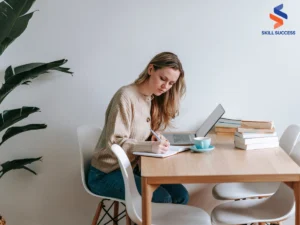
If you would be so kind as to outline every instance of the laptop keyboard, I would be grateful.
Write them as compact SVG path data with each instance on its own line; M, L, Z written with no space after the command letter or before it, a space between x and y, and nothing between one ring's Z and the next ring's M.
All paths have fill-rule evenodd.
M174 143L189 143L190 141L189 135L185 134L173 134Z

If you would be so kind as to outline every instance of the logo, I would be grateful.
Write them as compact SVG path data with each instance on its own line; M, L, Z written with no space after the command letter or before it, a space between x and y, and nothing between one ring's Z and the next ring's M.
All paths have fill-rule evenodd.
M273 8L274 14L270 13L269 14L269 18L272 19L270 20L275 22L275 24L273 26L274 30L262 30L261 33L262 35L266 35L271 36L276 35L287 36L296 35L296 31L294 30L286 30L276 29L282 27L284 24L284 20L287 20L288 18L288 14L282 11L284 5L282 4L281 4Z
M270 13L269 15L271 20L272 20L276 22L274 25L274 29L278 29L277 28L282 26L283 24L283 19L279 18L281 17L284 18L284 19L288 19L288 18L287 14L281 11L283 8L283 4L279 5L274 8L274 13L277 15L274 15ZM277 16L281 16L279 17Z

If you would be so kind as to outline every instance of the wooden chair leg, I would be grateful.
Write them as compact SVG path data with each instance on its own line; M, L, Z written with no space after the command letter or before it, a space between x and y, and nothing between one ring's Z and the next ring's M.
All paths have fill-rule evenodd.
M119 202L118 201L114 201L114 219L118 220L116 219L118 219L119 209ZM117 222L114 222L114 225L117 225Z
M265 225L267 223L261 222L259 222L258 225ZM258 199L262 199L264 197L258 197Z
M97 222L99 218L103 204L102 201L98 204L98 206L92 222L92 225L97 225Z
M271 222L270 224L272 225L276 224L274 225L283 225L283 221L279 221L275 222Z
M131 220L129 216L128 215L127 210L126 213L126 225L131 225Z

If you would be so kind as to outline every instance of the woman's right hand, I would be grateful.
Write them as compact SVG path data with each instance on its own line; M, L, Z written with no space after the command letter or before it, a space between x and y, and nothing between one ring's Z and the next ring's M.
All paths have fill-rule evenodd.
M169 148L170 145L169 141L165 140L160 140L162 141L152 141L152 152L158 154L163 154L167 152Z

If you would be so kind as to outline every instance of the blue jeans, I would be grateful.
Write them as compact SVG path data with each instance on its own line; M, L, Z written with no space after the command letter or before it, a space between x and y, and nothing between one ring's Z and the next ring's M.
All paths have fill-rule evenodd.
M125 200L125 189L122 174L120 169L118 169L109 173L105 173L99 170L92 166L91 165L88 175L88 186L91 191L96 194L103 196L116 198ZM153 193L152 202L161 203L187 204L188 200L189 200L189 196L188 192L184 186L180 184L165 184L159 186ZM137 166L134 170L134 176L138 191L141 195L141 178L140 173Z

